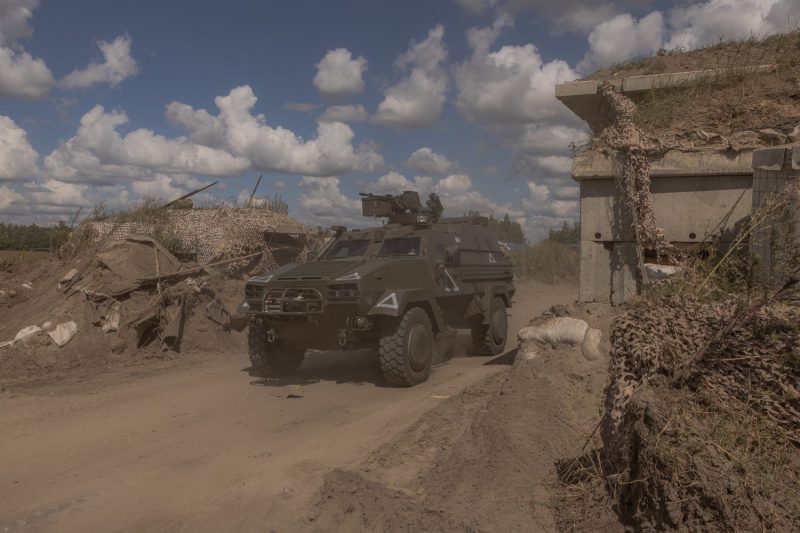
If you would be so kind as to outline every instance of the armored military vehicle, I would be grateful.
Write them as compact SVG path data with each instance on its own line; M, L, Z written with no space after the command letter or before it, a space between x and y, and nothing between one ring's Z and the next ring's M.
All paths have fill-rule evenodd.
M512 280L512 268L484 217L441 218L443 207L438 197L432 193L423 208L418 192L408 191L398 195L361 194L363 216L386 218L386 223L376 227L349 230L340 226L333 226L333 238L312 261L288 264L249 280L245 287L246 306L251 317L249 327L249 351L253 367L281 376L293 374L302 363L306 349L326 350L376 348L386 381L399 386L410 386L423 382L429 377L437 335L450 335L457 329L471 329L475 352L487 355L503 353L507 335L507 315L515 290Z

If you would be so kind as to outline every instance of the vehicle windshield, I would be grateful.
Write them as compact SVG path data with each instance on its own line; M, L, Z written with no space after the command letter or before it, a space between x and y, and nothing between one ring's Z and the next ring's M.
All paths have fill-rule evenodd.
M347 258L363 256L366 252L369 246L370 242L369 240L341 240L333 245L331 249L323 256L327 259Z
M420 253L420 237L404 237L402 238L393 238L384 240L380 250L378 253L379 256L418 256Z

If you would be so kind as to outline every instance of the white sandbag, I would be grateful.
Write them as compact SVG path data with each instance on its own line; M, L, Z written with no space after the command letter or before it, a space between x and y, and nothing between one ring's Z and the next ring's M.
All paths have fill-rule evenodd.
M15 343L23 339L31 336L42 331L40 327L36 325L32 325L19 330L15 337L13 342Z
M569 344L579 344L583 342L585 334L588 328L588 323L583 320L570 317L556 317L548 320L541 325L523 327L518 333L518 341L521 343L527 341L545 342L552 344L568 343Z
M679 271L679 267L670 265L665 265L646 263L645 262L644 267L647 279L653 281L666 279Z
M58 324L53 330L48 332L48 334L55 344L62 347L68 343L78 332L78 327L77 323L73 321Z
M595 328L588 328L585 334L583 342L581 346L583 356L590 361L598 360L601 356L600 345L602 334L600 330Z

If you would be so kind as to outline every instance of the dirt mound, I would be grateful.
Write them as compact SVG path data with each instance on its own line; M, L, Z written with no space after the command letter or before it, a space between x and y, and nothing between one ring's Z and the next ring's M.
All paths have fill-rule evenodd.
M420 529L408 524L423 524L422 530L445 531L514 531L555 529L561 510L554 507L555 463L563 455L577 451L599 416L598 401L605 379L606 360L588 361L581 355L580 347L544 347L539 358L514 362L507 372L501 372L449 399L415 423L392 443L375 452L356 472L339 472L328 479L311 511L314 527L321 530L341 528L345 524L362 530L377 531ZM572 307L557 312L587 319L594 325L608 326L605 315ZM606 506L599 505L593 523L611 531L619 527L616 518Z
M606 398L606 414L602 428L603 474L622 521L638 529L667 527L695 531L766 530L795 531L800 528L800 504L796 497L800 483L800 439L800 363L797 350L800 340L797 309L777 304L765 307L741 320L742 308L730 302L703 303L689 299L665 298L635 307L617 318L613 326L610 380Z
M82 255L68 262L52 258L29 265L24 269L12 268L0 273L0 354L0 375L6 385L75 374L86 375L121 365L138 364L151 359L170 359L197 350L221 350L244 346L243 336L234 331L247 324L234 315L243 293L243 280L229 279L212 267L196 267L180 263L167 251L150 238L133 236L126 240L82 247ZM22 340L18 335L26 327L36 332ZM60 337L54 333L58 328L70 334Z
M717 70L693 81L647 92L642 96L634 97L637 105L633 120L650 134L658 137L666 148L684 150L741 150L800 141L800 30L762 39L728 43L689 52L671 51L638 61L613 66L591 75L586 79L603 80L639 75L671 73L698 70ZM605 127L603 118L607 113L600 113L599 124L590 124L595 134L600 134ZM600 149L605 146L595 138L591 146ZM767 65L766 69L752 70Z
M318 531L400 531L407 532L430 531L472 531L472 527L453 516L449 516L441 510L428 508L413 495L394 489L388 488L381 483L369 480L355 472L337 469L325 476L324 484L319 493L315 507L309 517Z
M620 77L659 74L673 72L728 68L733 68L743 65L757 65L774 64L798 53L799 30L786 33L774 35L762 39L752 38L743 40L723 42L712 46L689 51L680 49L659 51L655 56L638 59L632 59L597 71L583 79L590 80L608 80Z

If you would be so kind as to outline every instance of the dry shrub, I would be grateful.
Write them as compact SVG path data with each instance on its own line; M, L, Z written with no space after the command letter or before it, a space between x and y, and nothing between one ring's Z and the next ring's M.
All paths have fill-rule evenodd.
M577 281L579 273L579 251L577 246L571 246L548 240L544 240L534 245L511 250L510 254L515 274L519 279L535 279L549 283Z

